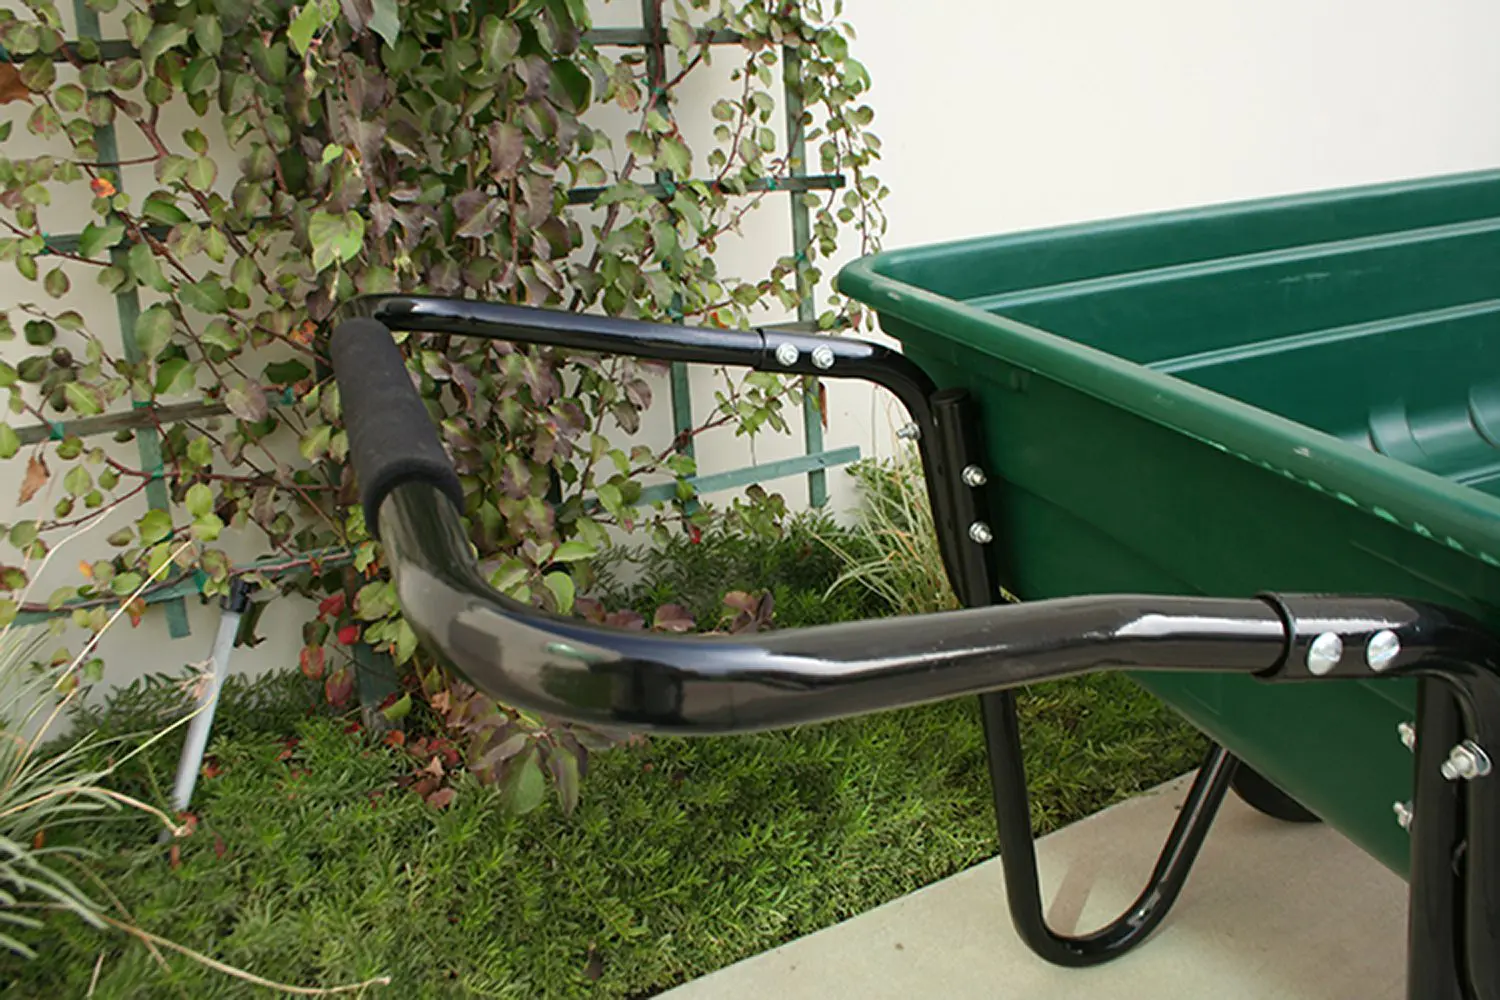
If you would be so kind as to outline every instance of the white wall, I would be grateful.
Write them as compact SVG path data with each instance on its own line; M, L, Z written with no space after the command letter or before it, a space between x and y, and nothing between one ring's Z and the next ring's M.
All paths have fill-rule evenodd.
M859 32L853 51L873 77L874 130L885 142L880 175L890 188L888 248L1108 216L1500 165L1500 119L1492 99L1500 90L1500 7L1488 0L1446 0L1425 4L1375 0L1139 0L1130 4L1095 0L938 0L847 0L844 16ZM169 642L158 609L138 631L111 639L112 677L125 681L137 668L167 669L207 655L213 609L198 609L191 639ZM868 391L835 386L827 445L886 450L898 416ZM237 652L236 670L294 663L299 610L289 604L266 613L263 646ZM725 267L749 270L790 245L785 208L767 209L740 244L724 248ZM701 471L712 473L744 464L752 458L742 441L723 433L699 444ZM753 457L761 461L800 453L800 440L760 440ZM600 23L633 24L636 5L617 0L604 7ZM700 117L717 93L687 94L682 113ZM660 442L670 424L664 402L643 433ZM806 497L800 478L775 484L795 503ZM844 475L831 472L837 505L849 500ZM8 476L0 476L0 504L15 496ZM707 398L711 377L698 373L699 398Z

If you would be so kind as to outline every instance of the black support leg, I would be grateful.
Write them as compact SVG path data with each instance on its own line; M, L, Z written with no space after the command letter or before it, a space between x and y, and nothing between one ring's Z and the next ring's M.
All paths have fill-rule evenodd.
M1180 893L1210 827L1229 788L1238 760L1216 744L1211 747L1189 792L1148 883L1136 901L1119 918L1093 933L1080 936L1058 935L1046 922L1031 828L1028 796L1021 749L1019 723L1012 691L980 695L1008 903L1016 929L1028 946L1042 958L1060 966L1081 967L1099 964L1121 956L1148 938L1162 921Z
M1467 994L1463 988L1462 877L1457 853L1462 837L1461 787L1442 778L1441 769L1451 747L1460 741L1462 728L1459 704L1443 682L1435 679L1419 680L1413 799L1409 830L1411 841L1409 884L1407 997L1411 1000L1466 1000Z

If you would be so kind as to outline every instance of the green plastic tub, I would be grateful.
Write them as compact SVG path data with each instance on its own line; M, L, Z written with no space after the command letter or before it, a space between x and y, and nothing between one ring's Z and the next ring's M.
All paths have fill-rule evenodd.
M1433 600L1500 626L1500 172L1486 172L1211 207L886 252L851 263L838 277L840 290L874 309L882 328L943 387L967 387L984 415L997 542L1003 544L1005 585L1024 600L1116 591L1248 597L1262 591L1335 591ZM1409 843L1391 808L1411 797L1412 758L1396 728L1414 715L1415 687L1408 681L1272 687L1244 677L1146 673L1134 677L1211 737L1404 877Z

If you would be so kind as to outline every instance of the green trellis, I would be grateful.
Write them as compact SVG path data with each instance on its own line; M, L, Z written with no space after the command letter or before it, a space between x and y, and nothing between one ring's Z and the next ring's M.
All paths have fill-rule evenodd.
M18 429L22 445L74 435L84 438L126 430L134 432L143 468L156 472L145 493L151 508L167 509L170 501L164 480L159 425L228 413L223 404L196 402L161 406L138 402L130 411ZM809 379L803 405L803 455L688 479L696 495L715 492L805 474L811 506L825 507L828 499L826 470L859 460L859 447L825 449L818 386ZM805 261L810 243L810 214L802 193L843 188L844 178L837 174L809 174L805 169L804 109L799 95L800 55L791 47L784 47L782 65L788 160L788 172L747 186L746 193L777 192L789 195L793 255ZM665 100L666 37L660 0L641 0L641 28L597 28L585 33L593 45L644 49L652 103ZM145 599L164 608L170 633L176 639L190 634L185 598L201 593L203 579L197 573L152 589ZM82 0L73 0L79 39L96 43L102 59L119 58L133 54L128 41L103 39L98 14ZM682 437L695 426L687 367L679 362L670 369L670 396L674 433ZM137 361L134 327L142 306L133 288L116 295L118 321L126 358ZM779 330L815 330L813 290L799 284L797 321L772 326ZM118 142L113 124L96 128L96 142L102 162L118 161ZM743 42L735 32L699 30L697 40L701 44L732 46ZM644 489L640 503L669 500L677 495L677 483L668 483ZM78 234L47 235L47 249L69 252L78 249ZM606 188L594 187L569 191L570 205L592 205ZM233 575L254 572L276 576L278 559L235 567ZM36 621L71 612L72 605L54 611L24 610L19 621ZM670 197L670 179L658 175L652 188L662 197ZM328 552L325 564L332 565L348 557L342 552ZM123 177L113 168L106 175L123 191ZM289 402L284 393L271 398L272 405ZM123 245L110 251L115 259L127 252ZM60 50L54 59L64 62L67 53Z

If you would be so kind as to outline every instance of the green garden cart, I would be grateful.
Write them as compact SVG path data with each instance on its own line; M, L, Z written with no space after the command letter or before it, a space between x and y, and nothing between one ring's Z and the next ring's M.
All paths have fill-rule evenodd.
M1273 199L887 252L854 262L838 276L840 290L871 307L900 350L852 337L709 330L444 297L384 296L353 299L332 319L332 355L367 520L385 547L407 621L450 669L504 703L608 729L707 736L791 726L967 695L981 699L1009 904L1017 931L1044 960L1077 967L1111 960L1148 939L1176 898L1230 787L1270 814L1329 823L1408 881L1408 995L1415 1000L1500 999L1500 779L1490 759L1500 746L1500 173L1479 173ZM743 366L792 376L865 380L890 391L909 413L948 575L965 608L960 611L728 637L678 637L607 628L537 611L493 592L476 566L463 524L463 494L390 331L473 336L662 360ZM1044 922L1013 693L1025 685L1102 670L1125 671L1204 732L1212 743L1146 889L1120 918L1087 936L1062 936Z

